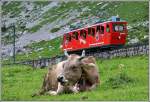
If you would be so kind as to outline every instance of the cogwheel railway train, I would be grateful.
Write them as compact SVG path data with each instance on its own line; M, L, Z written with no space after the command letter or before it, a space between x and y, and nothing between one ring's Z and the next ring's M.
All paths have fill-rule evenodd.
M62 48L63 50L67 50L69 52L80 51L84 49L84 50L89 49L98 48L114 48L119 47L125 45L126 41L127 33L127 22L125 21L121 21L119 17L117 16L112 16L111 21L107 21L99 23L94 24L90 26L78 29L73 30L64 34L63 37Z

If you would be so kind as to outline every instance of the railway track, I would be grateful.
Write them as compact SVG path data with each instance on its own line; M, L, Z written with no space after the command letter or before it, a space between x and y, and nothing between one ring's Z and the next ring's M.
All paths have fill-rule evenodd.
M149 44L145 43L147 44L137 44L121 47L123 48L107 49L97 49L94 51L95 50L91 51L86 51L86 56L93 56L97 58L108 59L114 58L117 57L128 57L138 55L148 55L149 53ZM31 60L20 62L15 63L17 64L21 64L30 65L34 68L43 68L47 66L55 64L66 59L67 58L63 55L59 55L61 56L58 56L50 58L44 58L36 60ZM78 54L80 55L81 50L80 52L79 50Z

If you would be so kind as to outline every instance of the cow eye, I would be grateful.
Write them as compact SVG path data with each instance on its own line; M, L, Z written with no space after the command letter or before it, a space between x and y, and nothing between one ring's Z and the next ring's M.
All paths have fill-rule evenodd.
M75 72L76 68L75 65L74 67L73 65L72 70L74 70Z
M73 66L72 69L73 69L77 68Z

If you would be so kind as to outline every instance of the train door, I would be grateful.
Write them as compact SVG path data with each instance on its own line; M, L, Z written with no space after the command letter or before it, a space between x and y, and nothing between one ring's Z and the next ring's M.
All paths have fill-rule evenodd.
M89 28L88 29L88 37L87 42L88 40L89 46L88 47L96 46L95 45L95 41L96 43L95 36L95 27L91 27Z
M85 29L81 29L83 30L80 30L80 37L79 38L80 48L87 48L88 47L87 36L87 31Z
M106 45L110 45L111 35L112 37L111 32L112 32L110 28L110 23L105 23L104 26L104 44Z
M80 46L79 43L80 45L79 40L79 35L78 31L74 31L73 33L72 31L72 42L73 50L77 50Z
M100 25L100 42L102 46L104 43L104 26L102 25Z
M67 33L64 38L64 49L66 49L68 51L72 50L72 44L71 39L72 41L71 34Z
M96 31L95 36L96 42L98 45L99 46L103 44L104 42L104 26L100 25L97 25L96 27Z

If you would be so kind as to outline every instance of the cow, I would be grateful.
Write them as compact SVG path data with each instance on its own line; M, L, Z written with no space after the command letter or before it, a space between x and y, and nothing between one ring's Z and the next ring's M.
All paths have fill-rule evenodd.
M63 92L68 93L68 92L77 93L81 91L86 91L93 90L100 83L99 78L99 73L98 68L96 64L95 58L93 56L85 57L85 52L84 49L81 56L74 54L68 55L67 51L63 51L65 52L65 56L67 56L67 60L60 62L56 65L54 65L50 68L49 69L47 74L45 75L43 83L41 90L37 93L31 96L41 95L45 93L46 93L50 95L57 95L63 93Z

